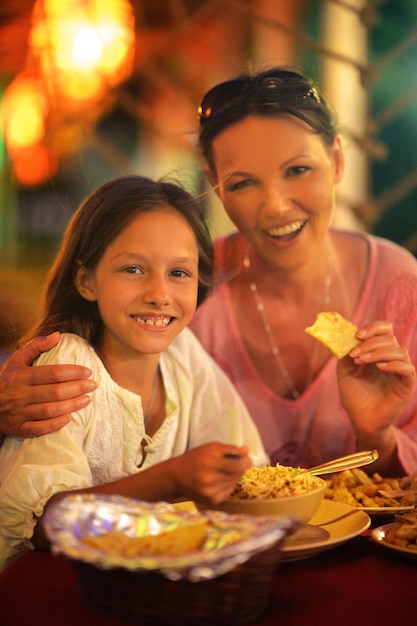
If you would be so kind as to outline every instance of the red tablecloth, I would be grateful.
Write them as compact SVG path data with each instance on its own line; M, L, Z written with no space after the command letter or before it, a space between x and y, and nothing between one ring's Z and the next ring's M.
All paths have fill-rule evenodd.
M342 545L304 560L281 564L274 578L270 604L262 618L250 623L254 626L353 626L392 626L398 623L411 625L417 623L417 560L408 559L373 543L369 537L360 536ZM132 621L111 617L88 606L82 598L76 577L71 565L65 559L48 553L36 552L26 554L13 563L0 576L0 626L132 626Z

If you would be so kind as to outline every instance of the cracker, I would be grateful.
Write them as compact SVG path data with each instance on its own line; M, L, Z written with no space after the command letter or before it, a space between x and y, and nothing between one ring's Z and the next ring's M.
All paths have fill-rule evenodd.
M88 536L81 539L85 544L108 553L128 557L134 557L142 555L180 555L200 549L206 538L208 529L208 521L198 523L186 526L179 526L173 529L157 535L152 535L135 537L131 537L117 530L113 530L99 536Z
M320 312L317 316L315 323L304 330L323 344L339 359L347 355L360 341L356 336L357 328L353 323L345 319L338 312Z

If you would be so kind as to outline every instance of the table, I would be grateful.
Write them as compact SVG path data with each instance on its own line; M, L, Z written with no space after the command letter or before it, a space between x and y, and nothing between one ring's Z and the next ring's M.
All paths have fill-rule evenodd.
M249 623L253 626L324 626L383 626L397 623L412 624L416 623L417 607L417 560L412 560L376 544L370 538L368 532L332 549L301 560L280 564L273 581L270 603L263 617ZM32 552L24 555L11 564L0 576L0 626L132 626L132 621L113 617L92 608L83 601L73 568L65 558L45 552Z

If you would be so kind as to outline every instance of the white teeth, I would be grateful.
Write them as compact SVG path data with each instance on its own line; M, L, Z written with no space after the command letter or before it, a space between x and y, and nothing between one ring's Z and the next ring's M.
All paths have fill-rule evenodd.
M139 322L139 323L151 326L155 326L159 327L166 326L170 323L170 318L149 318L145 319L137 317L134 317L135 321Z
M290 234L297 231L298 230L303 226L304 222L305 221L298 221L290 224L288 224L282 227L271 229L267 231L269 235L277 237L278 236L282 236Z

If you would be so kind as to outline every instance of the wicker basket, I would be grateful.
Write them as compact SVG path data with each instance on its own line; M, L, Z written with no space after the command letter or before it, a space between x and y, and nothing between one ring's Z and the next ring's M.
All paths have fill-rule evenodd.
M67 556L76 572L81 591L86 601L95 607L142 623L163 626L185 625L196 626L211 626L219 624L238 624L257 619L267 607L274 575L280 560L284 540L299 524L298 520L290 516L269 517L228 514L220 511L197 512L180 510L165 502L149 503L119 496L101 496L93 494L73 494L59 501L45 516L45 528L54 552ZM200 549L178 554L138 554L129 557L119 552L100 550L83 542L83 537L103 535L114 529L130 537L157 536L166 530L192 525L203 520L208 523L206 539Z
M195 626L212 626L216 624L237 624L255 620L266 610L270 596L272 580L277 568L280 554L280 545L275 545L264 551L256 553L252 558L225 574L207 581L193 582L186 580L172 581L157 573L130 572L121 568L105 570L80 561L71 561L77 575L84 598L94 607L116 615L137 619L141 622L163 626L172 626L188 624Z

